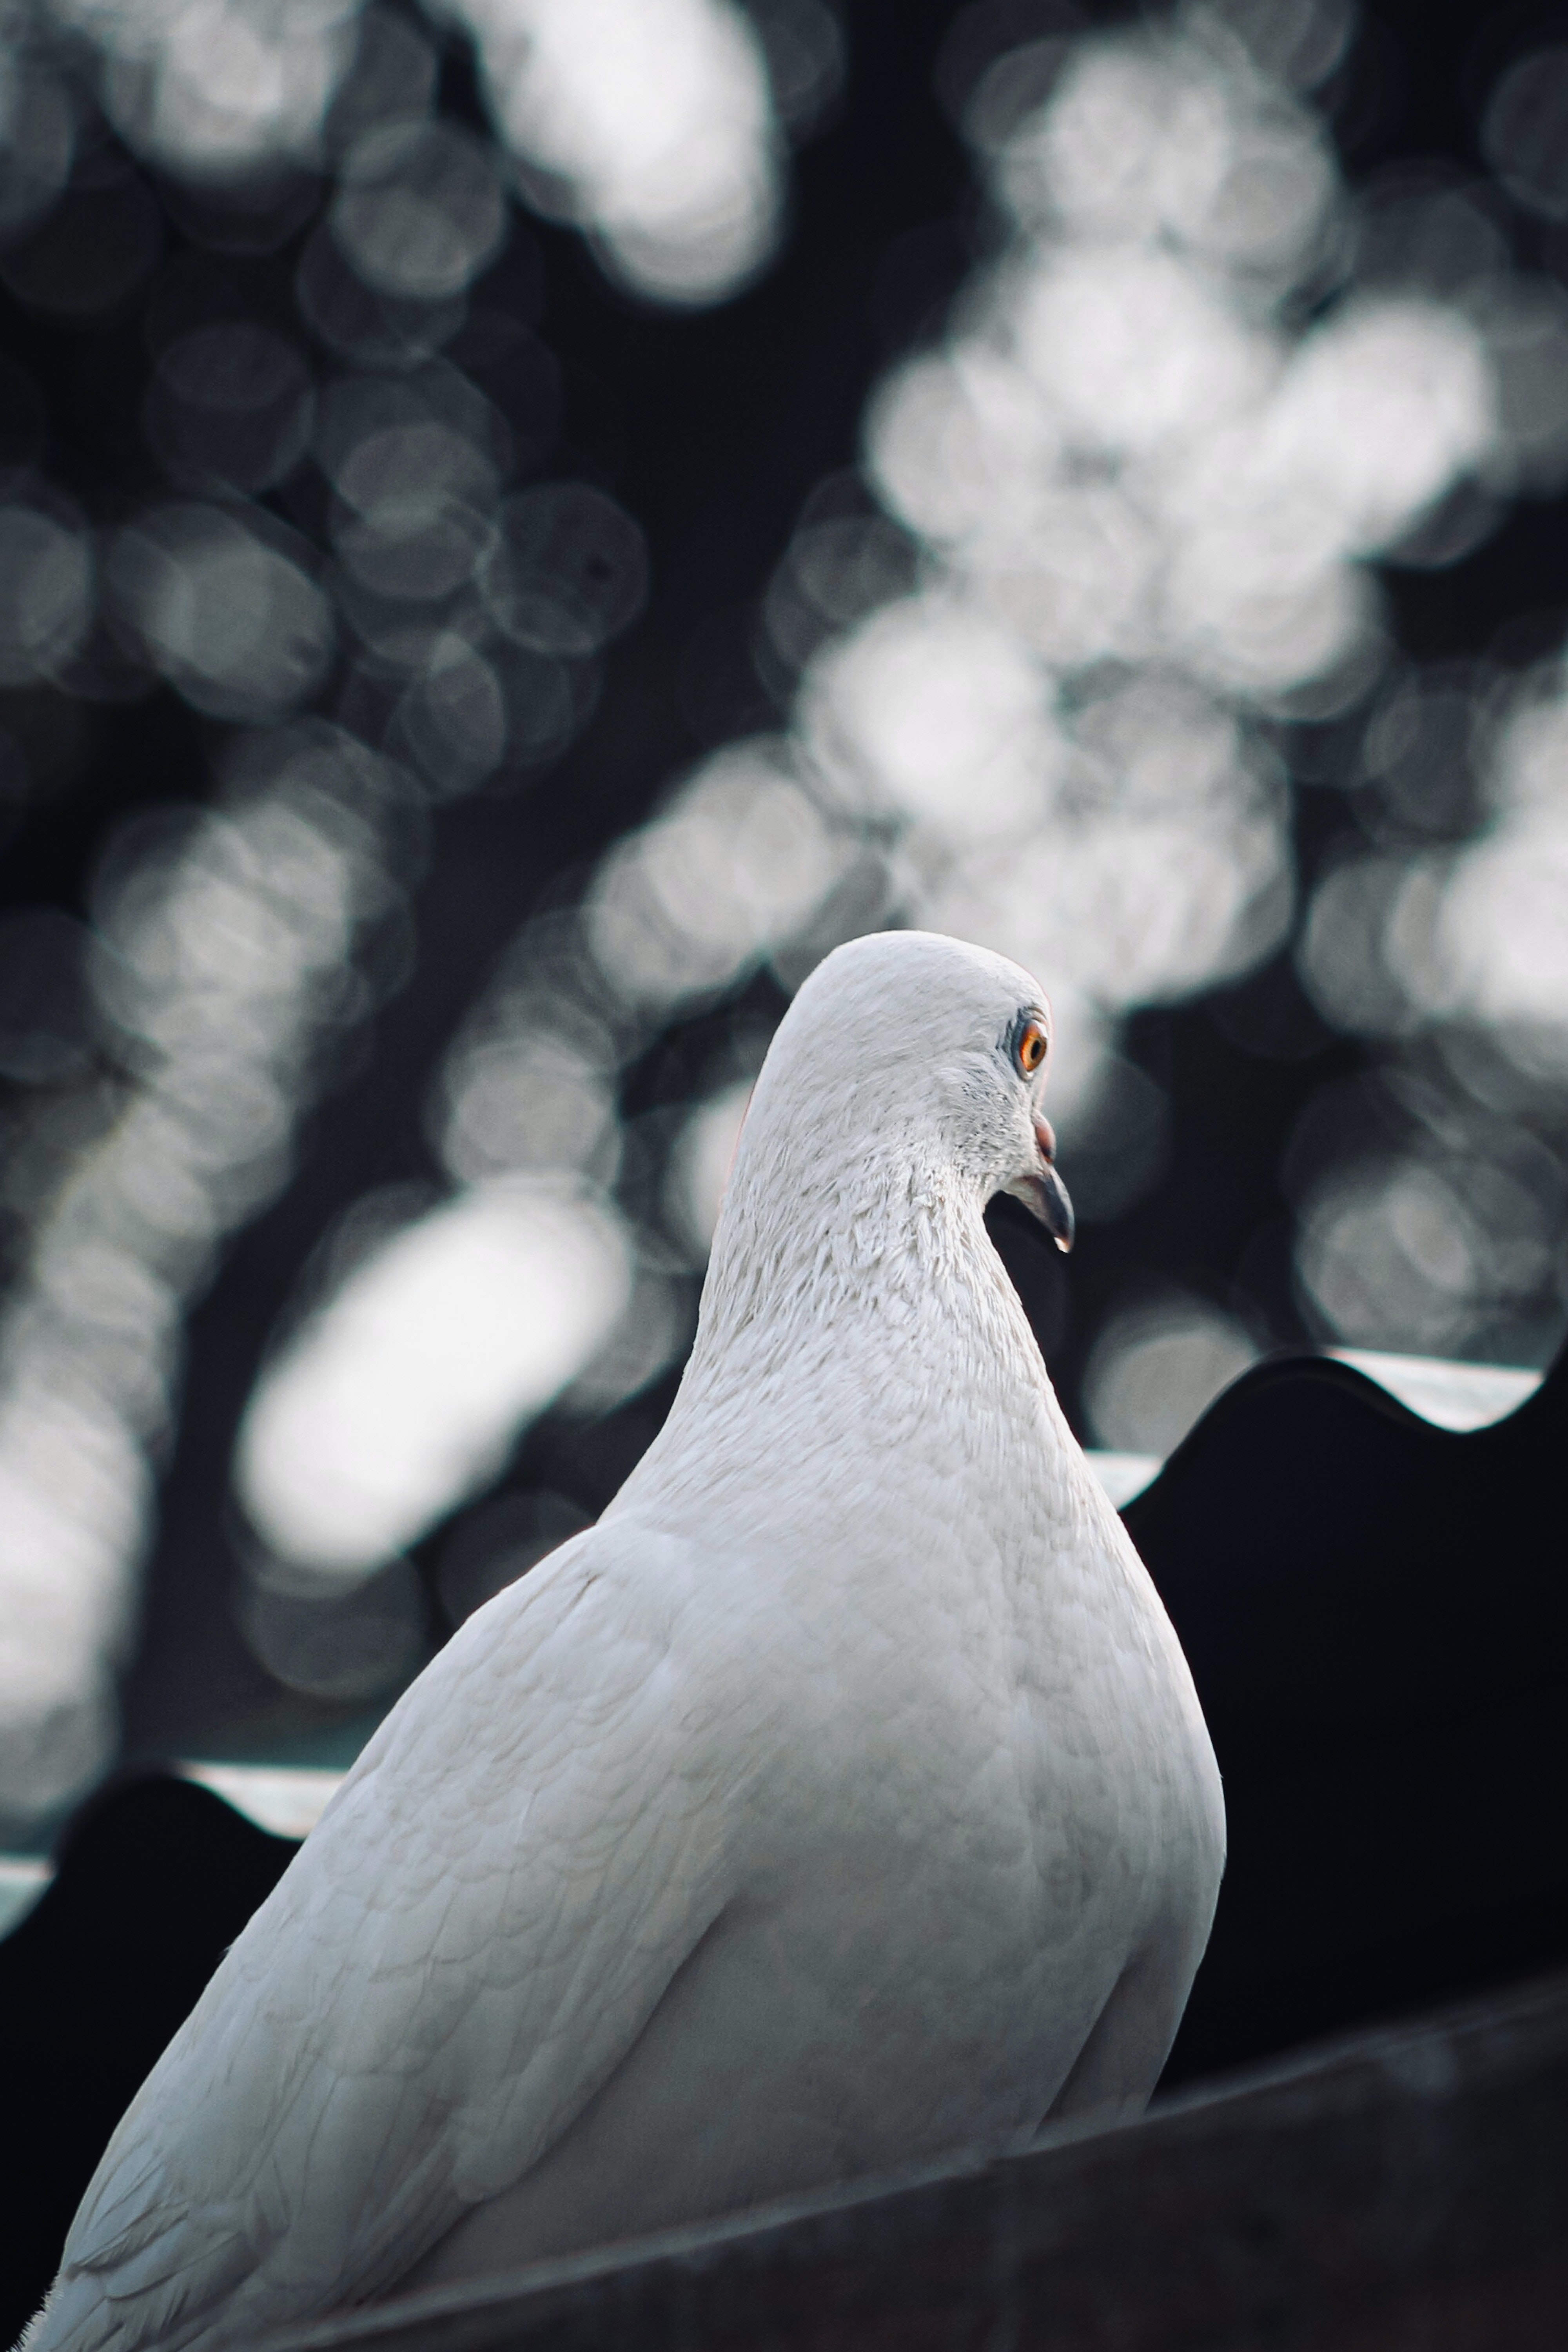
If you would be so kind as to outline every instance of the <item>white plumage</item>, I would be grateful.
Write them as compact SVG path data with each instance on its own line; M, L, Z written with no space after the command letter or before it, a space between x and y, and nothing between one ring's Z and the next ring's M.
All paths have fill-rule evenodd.
M1142 2105L1160 2071L1208 1933L1224 1853L1219 1780L1186 1664L1152 1586L1068 1432L981 1213L997 1189L1045 1194L1049 1139L1017 1058L1021 1020L1045 1008L1029 976L994 956L924 934L892 934L842 948L807 982L778 1032L744 1128L714 1249L695 1351L666 1428L602 1520L473 1616L394 1709L282 1881L243 1934L122 2121L82 2202L54 2291L29 2339L36 2352L198 2347L275 2329L410 2283L501 2267L1034 2128L1048 2115Z

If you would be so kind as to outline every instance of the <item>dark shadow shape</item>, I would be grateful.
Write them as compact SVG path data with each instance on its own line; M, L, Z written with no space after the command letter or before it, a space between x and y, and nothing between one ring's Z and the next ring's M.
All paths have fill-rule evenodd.
M1433 1428L1347 1365L1318 1358L1260 1364L1225 1392L1124 1517L1169 1607L1190 1660L1225 1778L1231 1851L1213 1937L1164 2080L1171 2084L1436 1998L1454 1998L1568 1958L1568 1356L1531 1399L1504 1423L1464 1435Z
M30 1915L0 1945L0 2078L5 2085L5 2129L0 2137L0 2344L10 2344L47 2290L77 2203L120 2116L252 1912L272 1889L296 1849L291 1841L268 1835L198 1784L170 1777L144 1777L111 1784L94 1797L73 1822L59 1852L58 1874Z

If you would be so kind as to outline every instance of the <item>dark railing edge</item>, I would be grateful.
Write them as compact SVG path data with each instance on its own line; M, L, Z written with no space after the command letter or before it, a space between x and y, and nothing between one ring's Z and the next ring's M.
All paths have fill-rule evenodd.
M1021 2144L951 2152L946 2158L775 2200L714 2219L521 2266L515 2270L393 2295L265 2338L233 2338L261 2352L349 2352L359 2344L416 2344L427 2329L449 2330L514 2310L519 2319L575 2289L675 2269L702 2271L731 2255L941 2188L980 2183L987 2176L1073 2168L1089 2153L1114 2165L1120 2155L1206 2135L1226 2119L1288 2124L1292 2105L1351 2114L1403 2095L1443 2098L1480 2079L1504 2080L1559 2045L1568 2052L1568 1973L1556 1973L1377 2027L1326 2038L1286 2057L1215 2076L1157 2100L1142 2119L1109 2121L1092 2116L1048 2126Z

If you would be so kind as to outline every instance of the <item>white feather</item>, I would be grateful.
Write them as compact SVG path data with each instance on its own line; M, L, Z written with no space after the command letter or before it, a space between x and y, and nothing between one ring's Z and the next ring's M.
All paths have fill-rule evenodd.
M921 934L856 941L813 975L779 1031L740 1142L689 1370L665 1430L602 1521L472 1617L393 1711L280 1884L241 1937L121 2125L82 2204L30 2352L173 2352L295 2323L408 2282L492 2269L1035 2127L1050 2112L1141 2105L1156 2080L1208 1933L1224 1852L1218 1778L1186 1665L1152 1587L1068 1432L981 1212L1034 1150L1029 1092L1008 1061L1007 1037L1036 984L998 958Z

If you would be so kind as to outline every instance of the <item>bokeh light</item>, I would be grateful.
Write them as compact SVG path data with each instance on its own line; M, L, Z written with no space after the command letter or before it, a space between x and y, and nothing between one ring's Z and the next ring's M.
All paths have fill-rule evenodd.
M462 1617L591 1517L646 1439L684 1349L739 1122L782 1005L836 942L882 924L930 924L999 948L1039 973L1057 1012L1051 1109L1087 1242L1128 1263L1074 1291L1070 1395L1118 1496L1131 1492L1232 1377L1279 1341L1339 1349L1439 1417L1505 1411L1568 1323L1568 683L1556 619L1519 647L1411 653L1399 590L1481 555L1510 514L1568 486L1563 50L1510 56L1479 100L1480 168L1415 161L1348 178L1333 115L1355 25L1331 0L1205 0L1109 33L1003 8L965 15L938 75L973 172L949 279L876 365L855 446L756 461L806 469L732 636L744 686L633 786L631 740L683 666L660 566L699 573L723 533L700 518L681 542L583 428L584 376L547 304L531 214L583 234L598 304L654 343L763 280L789 230L788 153L854 87L856 25L818 0L48 1L0 31L0 281L40 333L124 339L145 361L100 472L60 462L58 387L0 368L0 825L50 805L67 713L110 744L119 709L162 715L192 766L103 824L82 898L0 913L0 1055L12 1270L0 1333L0 1815L46 1816L102 1770L184 1402L188 1325L245 1228L300 1202L258 1322L230 1505L239 1634L271 1685L329 1710L378 1704ZM1214 1140L1193 1121L1190 1070L1148 1044L1171 1008L1199 1006L1263 1068L1300 1055L1268 1232L1237 1238L1231 1270L1154 1272L1148 1230ZM310 1189L323 1108L384 1050L385 1014L414 972L437 985L401 1035L402 1133ZM505 800L525 848L503 881L468 868L478 944L450 962L479 813ZM558 779L619 677L612 721Z
M625 1244L602 1207L541 1184L493 1182L477 1187L401 1230L368 1256L264 1374L240 1436L237 1485L249 1517L276 1555L328 1588L352 1584L397 1553L498 1468L516 1426L556 1394L588 1362L626 1304L629 1276Z
M366 131L350 147L340 166L340 185L329 216L332 233L358 278L377 292L414 300L435 301L466 289L495 256L505 236L506 208L495 165L481 142L448 124L395 121Z
M185 248L158 276L135 487L96 520L46 472L38 395L17 371L4 406L18 458L0 487L0 688L127 700L165 683L214 735L210 804L143 809L112 831L97 856L89 929L50 908L0 919L0 1053L8 1080L35 1093L16 1126L5 1198L24 1237L0 1331L0 1479L11 1499L0 1534L0 1813L47 1811L103 1765L160 1465L178 1426L185 1316L216 1276L227 1240L289 1185L303 1119L342 1079L368 1019L409 972L409 895L423 870L432 806L534 776L570 746L595 709L601 656L640 614L648 575L641 529L597 482L531 480L559 429L559 367L528 326L468 299L508 249L515 197L583 226L615 275L644 299L689 308L727 297L767 261L781 221L784 129L818 117L843 68L836 18L803 0L759 30L726 0L640 0L413 12L346 1L52 1L0 38L0 272L27 305L87 325L123 320L174 235ZM432 1089L431 1144L453 1189L292 1318L247 1422L241 1495L259 1532L238 1613L254 1654L290 1687L342 1699L408 1671L428 1637L400 1549L489 1473L512 1432L581 1375L582 1411L604 1410L668 1362L689 1329L689 1250L625 1225L607 1202L620 1156L616 1056L584 1050L584 1021L534 1022L541 997L512 974L473 1013ZM441 109L438 59L466 31L502 139ZM224 262L298 251L263 316L246 310ZM448 351L505 352L505 415ZM514 1307L503 1360L472 1343L509 1282ZM426 1445L377 1450L364 1412L425 1432ZM365 1332L383 1383L352 1410ZM448 1355L422 1321L445 1301Z
M118 616L137 635L148 657L195 708L214 718L258 723L281 719L298 711L321 682L331 657L335 633L331 605L312 579L305 553L280 530L237 518L216 506L179 505L153 509L118 536L110 551L106 575Z
M1087 1408L1096 1440L1112 1454L1159 1458L1171 1453L1211 1402L1257 1358L1258 1348L1236 1319L1198 1299L1174 1294L1123 1307L1107 1321L1091 1355L1085 1384Z
M475 36L496 125L510 146L520 184L534 207L587 228L614 274L640 295L668 302L696 305L730 295L752 277L774 249L781 196L766 53L744 12L726 0L457 0L462 20Z
M147 399L145 423L148 440L171 475L203 487L221 486L244 492L264 491L287 477L304 456L310 442L313 411L313 386L309 364L297 346L260 325L238 321L195 330L179 337L165 350Z

